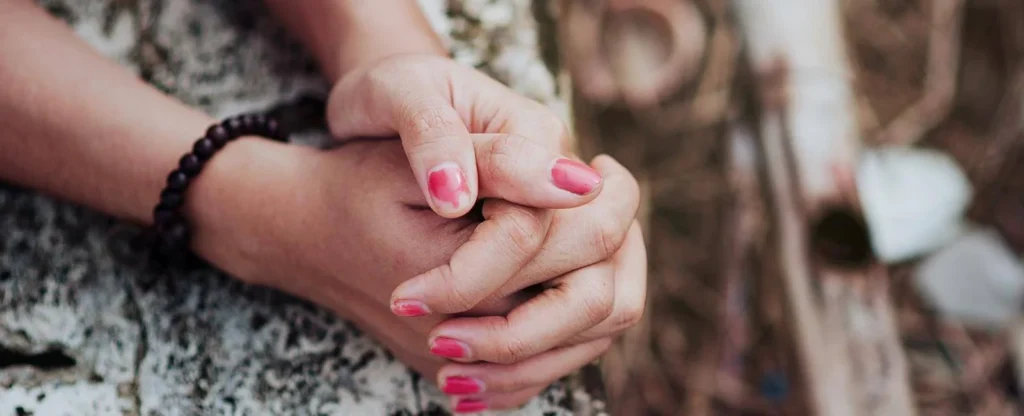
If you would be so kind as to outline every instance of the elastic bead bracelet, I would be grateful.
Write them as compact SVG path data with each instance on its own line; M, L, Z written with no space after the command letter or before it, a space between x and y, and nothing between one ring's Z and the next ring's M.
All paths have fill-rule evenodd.
M245 114L228 118L209 127L203 136L194 143L191 151L180 158L177 168L168 175L166 185L159 195L159 202L153 210L153 226L155 238L154 255L165 261L179 260L189 255L190 233L188 222L181 212L189 185L201 172L206 163L221 149L234 140L243 136L256 136L276 141L287 142L288 136L276 119L262 114Z

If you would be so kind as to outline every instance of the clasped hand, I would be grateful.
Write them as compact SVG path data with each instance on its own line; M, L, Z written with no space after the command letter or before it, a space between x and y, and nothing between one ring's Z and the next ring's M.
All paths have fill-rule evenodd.
M254 283L274 286L330 307L374 335L404 362L429 377L435 375L440 389L453 396L455 410L499 409L520 406L552 382L600 356L621 332L637 323L643 312L646 293L646 251L635 217L639 199L638 183L627 170L607 155L584 164L567 155L570 137L562 121L544 106L520 96L481 73L438 56L397 56L351 72L337 83L328 102L328 119L333 135L346 143L328 153L282 146L263 162L278 174L259 189L266 207L242 222L210 225L219 233L250 241L236 255L234 273ZM483 201L479 215L467 215L479 199ZM358 139L397 136L401 139Z

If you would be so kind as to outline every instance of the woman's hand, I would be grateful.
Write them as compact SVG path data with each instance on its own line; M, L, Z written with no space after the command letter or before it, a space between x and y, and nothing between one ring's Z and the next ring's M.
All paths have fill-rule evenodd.
M532 210L496 201L488 203L489 220L480 225L468 219L446 220L430 211L398 142L352 143L330 153L256 139L240 139L216 156L191 185L185 208L194 233L193 249L228 273L253 283L274 286L332 308L360 324L414 368L431 377L448 362L427 352L432 330L462 342L471 357L499 362L517 360L516 364L450 364L440 372L447 377L471 377L461 387L447 378L440 379L446 390L475 395L495 407L514 406L552 380L599 355L611 336L637 319L643 304L642 244L636 231L625 237L636 207L635 182L611 159L601 158L592 165L604 178L600 198L596 190L583 196L555 195L550 183L538 181L540 169L517 169L555 161L566 137L561 122L532 103L536 116L483 129L520 134L474 141L480 195L543 205L543 194L566 207L591 201L578 209L535 213L547 231L533 254L515 251L524 245L479 244L479 238L498 224L514 224L506 218ZM169 170L213 120L138 81L133 74L90 50L70 30L30 3L14 2L0 14L0 45L9 59L0 62L0 109L11 140L0 140L0 178L146 224L151 220L151 209ZM405 280L448 262L459 248L479 250L499 268L508 266L511 258L530 258L510 275L464 267L453 259L447 287L469 288L472 297L500 299L468 307L443 301L446 289L428 287L422 294L436 314L417 318L397 318L388 308L391 291ZM530 309L543 310L544 300L585 274L595 276L595 287L615 287L613 300L604 289L592 308L575 308L557 322L548 316L532 324L541 332L537 343L516 341ZM547 290L500 320L461 318L438 325L451 317L441 311L463 309L475 315L502 315L525 299L500 297L532 282L546 282ZM478 337L489 329L473 323L509 323L492 342ZM599 324L566 328L562 322L595 321L611 311ZM488 276L484 290L472 285L479 276ZM280 2L291 5L325 5L329 2ZM21 33L34 33L32 45L24 44ZM77 68L72 77L64 69L70 61ZM380 5L384 1L330 3ZM589 269L616 269L616 273L591 273ZM406 8L413 3L402 0L388 3ZM510 344L515 352L496 358ZM39 54L40 48L59 54ZM541 353L546 345L560 346Z
M426 54L406 54L389 57L352 70L342 77L333 89L328 102L327 117L332 134L340 140L365 137L387 137L400 136L418 185L436 213L449 218L459 217L469 211L478 197L495 196L480 193L479 170L471 133L513 134L528 139L506 143L510 147L528 146L526 150L543 149L556 155L570 153L569 133L563 121L548 108L511 90L483 73L443 57ZM565 208L577 206L592 199L601 189L601 177L585 165L565 158L527 162L495 151L495 164L517 165L534 170L521 177L531 180L528 186L508 180L489 184L505 200L526 206L542 208Z
M479 198L488 198L483 207L484 220L445 264L406 282L391 294L391 309L398 315L433 314L420 320L458 314L463 317L446 321L430 333L432 351L463 362L486 361L499 364L452 364L442 370L439 382L448 393L469 395L458 409L469 410L479 406L508 407L523 402L552 381L598 356L613 337L640 319L645 299L645 249L634 218L639 198L635 179L610 158L597 158L591 166L552 156L569 153L569 135L563 122L547 108L517 94L486 75L449 60L416 7L402 0L384 0L359 8L352 2L287 2L276 0L270 2L319 58L322 68L334 85L328 104L328 123L338 139L399 135L422 198L440 215L455 219L468 212ZM534 285L545 290L508 314L501 314L503 297ZM481 151L479 133L509 134ZM542 208L576 208L550 211Z
M507 314L447 320L430 333L431 351L463 363L486 361L502 366L471 364L446 368L439 382L449 393L469 392L457 383L487 386L489 404L504 407L528 397L557 378L595 358L614 336L637 321L644 307L646 274L644 244L634 220L639 200L638 186L631 174L610 158L600 157L590 166L554 155L567 153L570 138L562 121L547 108L521 96L483 74L438 56L401 54L349 72L335 86L328 104L328 121L333 134L341 139L398 134L422 194L436 212L454 218L469 210L478 197L487 199L483 206L484 221L444 265L406 281L392 293L392 309L399 315L458 314L489 306L530 286L544 288L541 294Z
M619 201L630 199L631 176L609 157L598 158L593 165L606 177L605 192L591 203L573 209L549 211L550 223L539 253L483 301L468 310L467 318L438 313L414 318L395 316L389 308L391 292L404 280L446 263L487 223L526 209L499 200L485 202L484 211L492 218L482 223L473 218L445 219L431 212L416 186L398 140L355 141L328 153L262 141L241 140L225 151L194 184L189 214L195 219L195 249L228 272L249 282L276 287L334 309L382 341L403 361L430 378L440 373L438 381L444 390L466 400L483 400L494 409L520 404L554 380L597 358L620 332L637 321L643 309L645 293L645 255L638 228L633 227L621 248L606 254L614 245L604 244L599 232L612 229L599 224L617 210L627 225L633 208ZM493 158L484 154L506 139L504 135L476 136L477 160L487 167ZM481 178L482 183L494 182L517 173L487 168ZM519 289L562 276L545 284L545 290L535 297ZM439 355L461 355L464 363L447 365ZM483 260L494 260L499 253L484 253ZM602 197L615 192L626 198ZM503 364L473 363L476 359Z

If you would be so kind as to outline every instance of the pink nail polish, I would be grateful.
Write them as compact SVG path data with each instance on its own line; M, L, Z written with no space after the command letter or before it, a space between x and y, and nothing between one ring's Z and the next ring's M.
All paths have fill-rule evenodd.
M423 302L412 300L403 300L396 300L392 303L391 308L392 312L396 315L404 317L414 317L428 315L430 311Z
M477 394L483 392L483 383L479 379L461 376L446 377L442 390L444 393L452 395L460 395Z
M573 160L565 158L559 158L551 169L552 181L556 187L578 195L587 195L594 191L600 184L602 179L599 173L583 163Z
M463 413L478 412L486 410L488 407L484 401L476 399L464 399L459 401L455 407L455 412L459 413Z
M446 210L456 211L470 203L469 199L470 195L468 182L464 173L458 165L449 162L440 164L428 172L428 188L434 203L439 209Z
M433 340L430 348L430 352L435 355L447 358L466 358L469 354L469 347L464 343L450 338L438 337Z

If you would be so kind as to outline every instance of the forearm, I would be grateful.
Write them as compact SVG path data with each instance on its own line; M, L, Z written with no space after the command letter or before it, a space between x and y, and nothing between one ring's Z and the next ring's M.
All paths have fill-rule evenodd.
M317 59L324 73L332 82L354 67L398 54L409 53L429 53L443 55L448 53L422 13L415 0L265 0L280 19L311 51Z
M184 106L147 85L125 69L99 55L75 36L67 27L27 1L12 1L0 8L0 108L0 179L32 188L92 207L116 216L147 224L167 175L211 121L207 115Z

